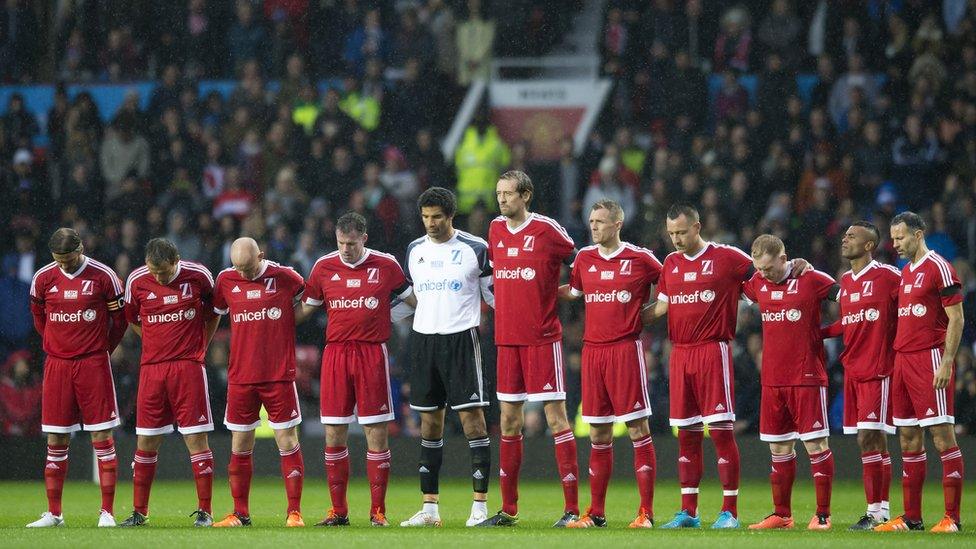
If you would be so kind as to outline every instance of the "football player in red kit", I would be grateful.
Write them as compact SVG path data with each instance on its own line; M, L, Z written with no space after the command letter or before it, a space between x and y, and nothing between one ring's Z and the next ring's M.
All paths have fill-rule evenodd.
M761 314L763 341L761 373L760 439L769 443L772 456L771 480L774 512L758 523L750 525L749 529L777 529L793 527L791 496L796 467L795 441L799 438L809 455L816 492L817 508L807 527L811 530L826 530L831 527L830 504L835 460L828 446L827 385L824 349L820 331L821 308L824 300L836 301L840 289L832 277L819 271L813 271L799 277L791 277L792 266L787 260L785 246L778 237L766 234L755 238L751 252L756 272L742 287L745 297L758 305Z
M305 526L301 514L301 498L304 475L304 464L300 448L297 428L302 419L295 382L295 308L304 288L304 279L291 268L266 260L253 238L238 238L231 245L232 268L222 271L216 279L213 303L216 314L230 316L231 346L228 370L228 393L224 423L232 433L232 453L228 471L235 511L212 526L217 527L250 526L249 495L253 467L252 454L255 438L254 430L260 425L259 414L262 404L267 411L281 458L281 472L287 495L287 511L286 526Z
M213 524L211 505L214 464L207 433L214 429L204 359L207 348L219 321L212 304L214 283L211 273L204 265L180 259L176 245L163 238L154 238L146 244L145 265L133 271L126 282L126 317L143 341L136 415L137 448L133 462L133 514L119 525L129 527L147 525L150 490L155 476L159 450L165 434L171 433L175 421L188 449L198 497L198 509L193 513L195 526L206 527Z
M903 267L898 299L897 326L894 347L896 351L892 384L893 420L898 429L902 451L904 514L876 527L876 531L922 530L921 501L926 469L925 439L923 428L928 430L941 457L945 515L930 531L942 533L958 532L960 528L960 511L964 473L962 454L956 442L954 430L954 360L960 341L964 322L961 283L952 265L938 254L928 249L925 240L925 224L919 214L904 212L895 216L890 223L891 238L898 254L910 262Z
M653 493L656 470L656 458L647 419L651 415L644 350L639 335L642 329L641 311L660 275L661 264L650 251L619 240L625 214L619 204L611 200L600 200L593 205L589 220L594 245L582 248L574 261L569 284L560 287L560 297L564 299L584 299L585 313L582 362L582 412L584 421L590 424L591 448L589 466L591 503L586 513L566 526L570 528L606 527L605 501L613 466L613 422L626 422L634 449L634 466L640 499L637 516L630 524L631 528L653 528Z
M31 309L35 327L43 341L43 349L47 356L44 368L42 403L42 431L47 433L47 458L44 474L49 510L26 527L54 527L63 525L61 499L68 466L68 446L72 433L82 429L90 432L97 460L102 497L98 527L112 527L116 525L113 512L117 465L112 429L121 425L109 356L121 340L126 328L121 281L109 267L85 255L82 240L75 230L61 227L52 236L48 244L54 261L43 267L34 275L30 288Z
M844 370L844 417L843 426L845 434L856 434L862 454L863 480L868 510L850 530L868 530L889 519L888 495L891 477L886 435L895 432L892 422L890 384L894 361L893 342L897 325L897 298L901 277L898 269L872 260L872 253L880 243L880 233L872 223L857 221L849 227L842 238L841 252L852 268L841 276L839 302L840 318L822 331L826 338L843 335L844 350L840 357Z

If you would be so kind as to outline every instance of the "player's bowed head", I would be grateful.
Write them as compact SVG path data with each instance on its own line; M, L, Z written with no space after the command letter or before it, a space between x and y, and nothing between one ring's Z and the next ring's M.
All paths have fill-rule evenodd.
M54 232L49 240L49 248L53 259L64 272L68 273L72 273L77 270L81 263L84 252L84 246L79 234L73 228L59 228Z
M234 270L238 272L242 277L248 280L253 280L258 273L265 256L254 239L249 237L242 237L235 240L231 246L231 262Z
M771 234L762 234L755 239L752 245L751 254L754 266L765 279L774 282L780 282L786 277L788 261L783 240Z

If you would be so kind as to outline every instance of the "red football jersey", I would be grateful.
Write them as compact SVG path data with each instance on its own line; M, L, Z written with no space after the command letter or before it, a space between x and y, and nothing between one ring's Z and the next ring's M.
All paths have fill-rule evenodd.
M392 255L366 249L362 258L355 264L347 264L336 251L320 258L315 264L309 275L303 301L310 306L324 305L328 316L326 335L327 342L352 341L382 343L389 339L391 330L390 307L393 298L405 298L412 292L400 265Z
M602 344L628 339L635 339L643 328L640 312L650 293L651 286L657 282L661 271L661 264L649 250L625 242L609 256L604 256L596 245L582 248L575 258L570 277L570 291L577 296L583 296L585 304L584 342Z
M498 216L490 223L488 254L493 267L495 306L495 340L497 345L540 345L559 340L562 334L562 327L557 314L557 292L559 284L561 265L573 256L574 244L565 229L552 219L531 212L525 222L516 228L509 228L506 217Z
M839 303L842 329L845 348L840 358L847 376L859 381L882 378L891 375L894 362L893 343L897 326L897 294L900 285L901 275L895 267L872 261L858 274L848 271L841 277Z
M226 269L219 274L216 280L213 301L215 313L223 315L230 313L231 329L231 347L228 371L228 383L249 384L276 381L295 381L295 349L296 345L294 307L295 300L304 290L304 281L300 275L289 267L265 260L257 276L252 280L245 279L233 269Z
M898 320L894 348L900 352L912 352L940 348L944 345L948 319L944 308L962 302L963 298L962 292L954 292L943 296L943 291L953 286L960 286L960 281L953 266L934 251L929 251L918 263L906 265L902 270L901 287L898 300Z
M761 383L765 386L801 386L808 385L825 386L827 382L825 367L825 351L820 333L821 311L822 302L837 285L832 277L819 271L812 271L796 278L788 277L780 283L771 282L757 272L742 286L743 292L747 298L759 305L762 320L763 348L761 371Z
M748 278L753 266L751 258L738 248L707 242L704 248L692 257L675 251L665 258L657 288L658 299L668 301L668 324L669 338L673 344L690 345L733 340L735 334L738 304L742 283Z
M73 359L97 352L111 351L110 336L110 314L120 310L123 305L123 285L112 269L94 259L83 256L80 266L75 273L65 273L53 262L38 270L34 276L30 288L31 303L35 313L44 317L43 350L50 356L65 359Z
M214 282L210 271L201 264L180 260L174 278L166 285L160 285L144 265L131 273L126 284L126 317L129 322L141 325L142 333L142 365L146 365L179 360L204 361L207 345L205 324L213 315L213 298Z

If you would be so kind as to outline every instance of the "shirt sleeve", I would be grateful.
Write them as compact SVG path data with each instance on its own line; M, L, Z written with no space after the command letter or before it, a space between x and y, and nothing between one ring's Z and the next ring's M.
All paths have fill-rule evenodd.
M561 260L565 264L571 264L576 254L575 244L564 228L557 223L553 222L548 232L552 253Z
M228 312L228 305L223 295L224 277L219 274L216 280L213 295L213 312L219 315L226 315Z
M200 273L200 288L202 309L204 316L204 321L210 321L215 315L213 309L214 287L214 281L211 273L206 267L201 265L203 272Z
M569 285L571 294L577 297L583 295L583 289L580 268L580 258L578 254L577 257L573 264L570 274L570 278Z
M138 324L141 322L140 317L141 301L135 288L134 287L134 281L128 281L125 294L125 317L128 323Z
M668 258L666 257L659 276L657 282L656 291L657 289L657 300L668 299L668 291L666 282L667 278L664 274L665 272L665 267L667 264Z
M320 274L322 269L320 263L315 265L309 274L305 286L305 292L303 298L303 302L307 305L316 307L321 306L324 302L324 290L320 282L323 278Z
M393 298L400 299L404 299L412 293L412 288L403 270L397 261L393 260L391 263L390 272L391 270L391 293Z
M304 279L298 272L293 269L288 268L284 270L289 278L294 288L291 296L295 299L300 299L305 289L306 284Z
M480 288L482 297L489 306L493 308L495 307L495 301L493 280L493 276L489 275L479 279Z
M822 300L825 299L836 302L838 298L840 288L836 281L830 276L825 273L818 271L811 273L815 276L817 296Z
M751 278L743 283L742 282L741 291L743 296L751 303L757 302L757 296L753 284L753 279Z
M939 257L935 257L933 261L938 268L938 276L935 277L936 284L939 289L943 307L949 307L959 303L963 302L964 298L961 288L961 283L953 266L948 262Z
M109 312L113 312L122 310L124 305L124 290L121 282L117 275L113 272L106 272L104 276L108 279L104 285L103 290L103 295L106 301L106 305Z
M662 264L649 250L641 255L647 266L648 274L648 280L649 284L656 284L663 278L661 277L662 271Z

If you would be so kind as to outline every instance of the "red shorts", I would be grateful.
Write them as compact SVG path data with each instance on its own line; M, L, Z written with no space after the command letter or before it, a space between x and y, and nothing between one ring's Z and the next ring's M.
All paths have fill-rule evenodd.
M760 421L760 440L767 442L782 442L798 439L804 442L829 436L829 430L827 410L827 388L820 386L763 386L761 394Z
M942 356L940 348L908 353L896 352L892 385L893 419L894 426L918 426L923 427L945 423L954 424L954 399L955 373L953 369L947 388L937 390L933 388L934 373L938 369Z
M610 423L617 421L625 422L650 416L651 412L647 384L647 376L642 343L638 340L617 342L603 345L584 344L582 352L582 417L585 422L593 424Z
M260 426L260 409L262 405L267 410L270 428L278 430L287 429L295 426L302 422L301 411L298 400L297 389L293 381L278 381L253 384L228 384L227 404L224 422L228 430L242 432L252 431Z
M566 396L564 382L561 340L536 346L497 346L497 396L500 401L512 402L565 400Z
M872 430L883 431L889 434L896 434L892 421L891 397L890 392L891 377L861 381L853 380L846 376L843 397L844 408L843 413L843 429L845 434L855 434L860 430Z
M177 423L179 432L184 435L213 431L214 428L209 398L209 390L204 365L194 361L182 360L141 366L137 398L136 435L161 435L173 432L173 422Z
M121 425L109 353L94 353L79 359L61 359L49 356L45 362L42 393L42 431L46 433L70 433L83 429L87 431L104 431Z
M395 420L390 380L388 352L385 344L354 342L327 343L323 353L321 373L321 423L326 424L349 424L357 419L360 424L373 424Z
M733 366L730 348L728 342L709 342L700 345L690 346L676 346L672 348L669 361L670 401L670 425L681 427L703 423L735 421L734 402Z

